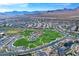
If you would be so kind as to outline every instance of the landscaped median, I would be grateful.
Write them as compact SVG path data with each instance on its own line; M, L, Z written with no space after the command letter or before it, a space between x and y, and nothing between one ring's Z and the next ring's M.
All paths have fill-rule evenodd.
M42 45L44 45L51 42L51 41L55 40L56 38L61 38L63 35L60 33L56 31L53 31L53 29L40 29L40 30L39 29L28 29L22 32L22 34L21 34L23 36L22 38L15 41L13 44L15 47L18 47L18 46L23 46L27 48L35 48ZM32 41L29 40L29 37L31 37L31 34L36 34L36 36L34 35L34 37L36 37L36 39ZM37 35L41 34L39 37L36 37ZM33 33L33 32L35 32Z

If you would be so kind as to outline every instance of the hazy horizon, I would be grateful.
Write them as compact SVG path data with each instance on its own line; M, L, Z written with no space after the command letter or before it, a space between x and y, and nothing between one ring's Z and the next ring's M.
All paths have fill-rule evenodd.
M17 3L15 4L0 4L0 12L5 12L18 11L31 11L29 12L34 11L41 11L54 10L68 8L69 9L73 9L79 7L79 3Z

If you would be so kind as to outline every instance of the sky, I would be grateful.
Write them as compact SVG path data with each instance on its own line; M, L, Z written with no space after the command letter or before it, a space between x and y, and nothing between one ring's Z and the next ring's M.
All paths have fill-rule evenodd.
M15 2L10 3L12 2L3 2L1 3L0 1L0 12L4 12L17 11L43 11L52 10L61 9L65 8L72 9L79 7L79 3L24 3L27 1L22 2L22 0L17 0L15 1L20 1L15 3ZM4 0L6 1L7 1L9 0ZM12 0L10 0L10 1L11 1ZM2 0L2 1L3 1L3 0Z

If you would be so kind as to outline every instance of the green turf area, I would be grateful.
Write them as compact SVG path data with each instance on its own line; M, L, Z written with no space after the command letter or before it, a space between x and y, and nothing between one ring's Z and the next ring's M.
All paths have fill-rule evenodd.
M33 32L33 30L25 29L27 30L24 30L21 34L25 36L30 35L31 32Z
M52 41L56 39L57 38L64 36L63 35L56 31L52 31L52 29L41 29L40 32L42 33L42 35L38 37L35 41L31 41L31 43L28 39L28 35L29 37L31 33L37 31L39 31L38 29L29 29L25 30L20 34L24 36L23 38L19 39L16 41L15 41L13 45L17 47L20 46L25 46L27 48L33 48L37 47L41 45L43 45Z

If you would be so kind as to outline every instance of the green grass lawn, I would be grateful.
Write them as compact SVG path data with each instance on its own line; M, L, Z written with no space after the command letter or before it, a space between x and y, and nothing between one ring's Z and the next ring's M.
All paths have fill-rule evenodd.
M64 36L58 32L54 31L53 31L50 29L42 29L40 30L42 33L41 37L40 35L39 38L36 38L38 39L32 42L29 41L27 37L26 39L26 36L28 36L34 31L39 31L35 29L30 30L32 29L28 29L28 30L23 31L21 35L25 36L25 37L18 40L16 42L15 41L13 45L17 47L20 46L25 46L27 48L33 48L37 47L46 43L48 43L54 40L59 37L60 37Z
M20 33L25 36L31 35L29 34L31 33L35 30L31 29L27 29L22 32Z

